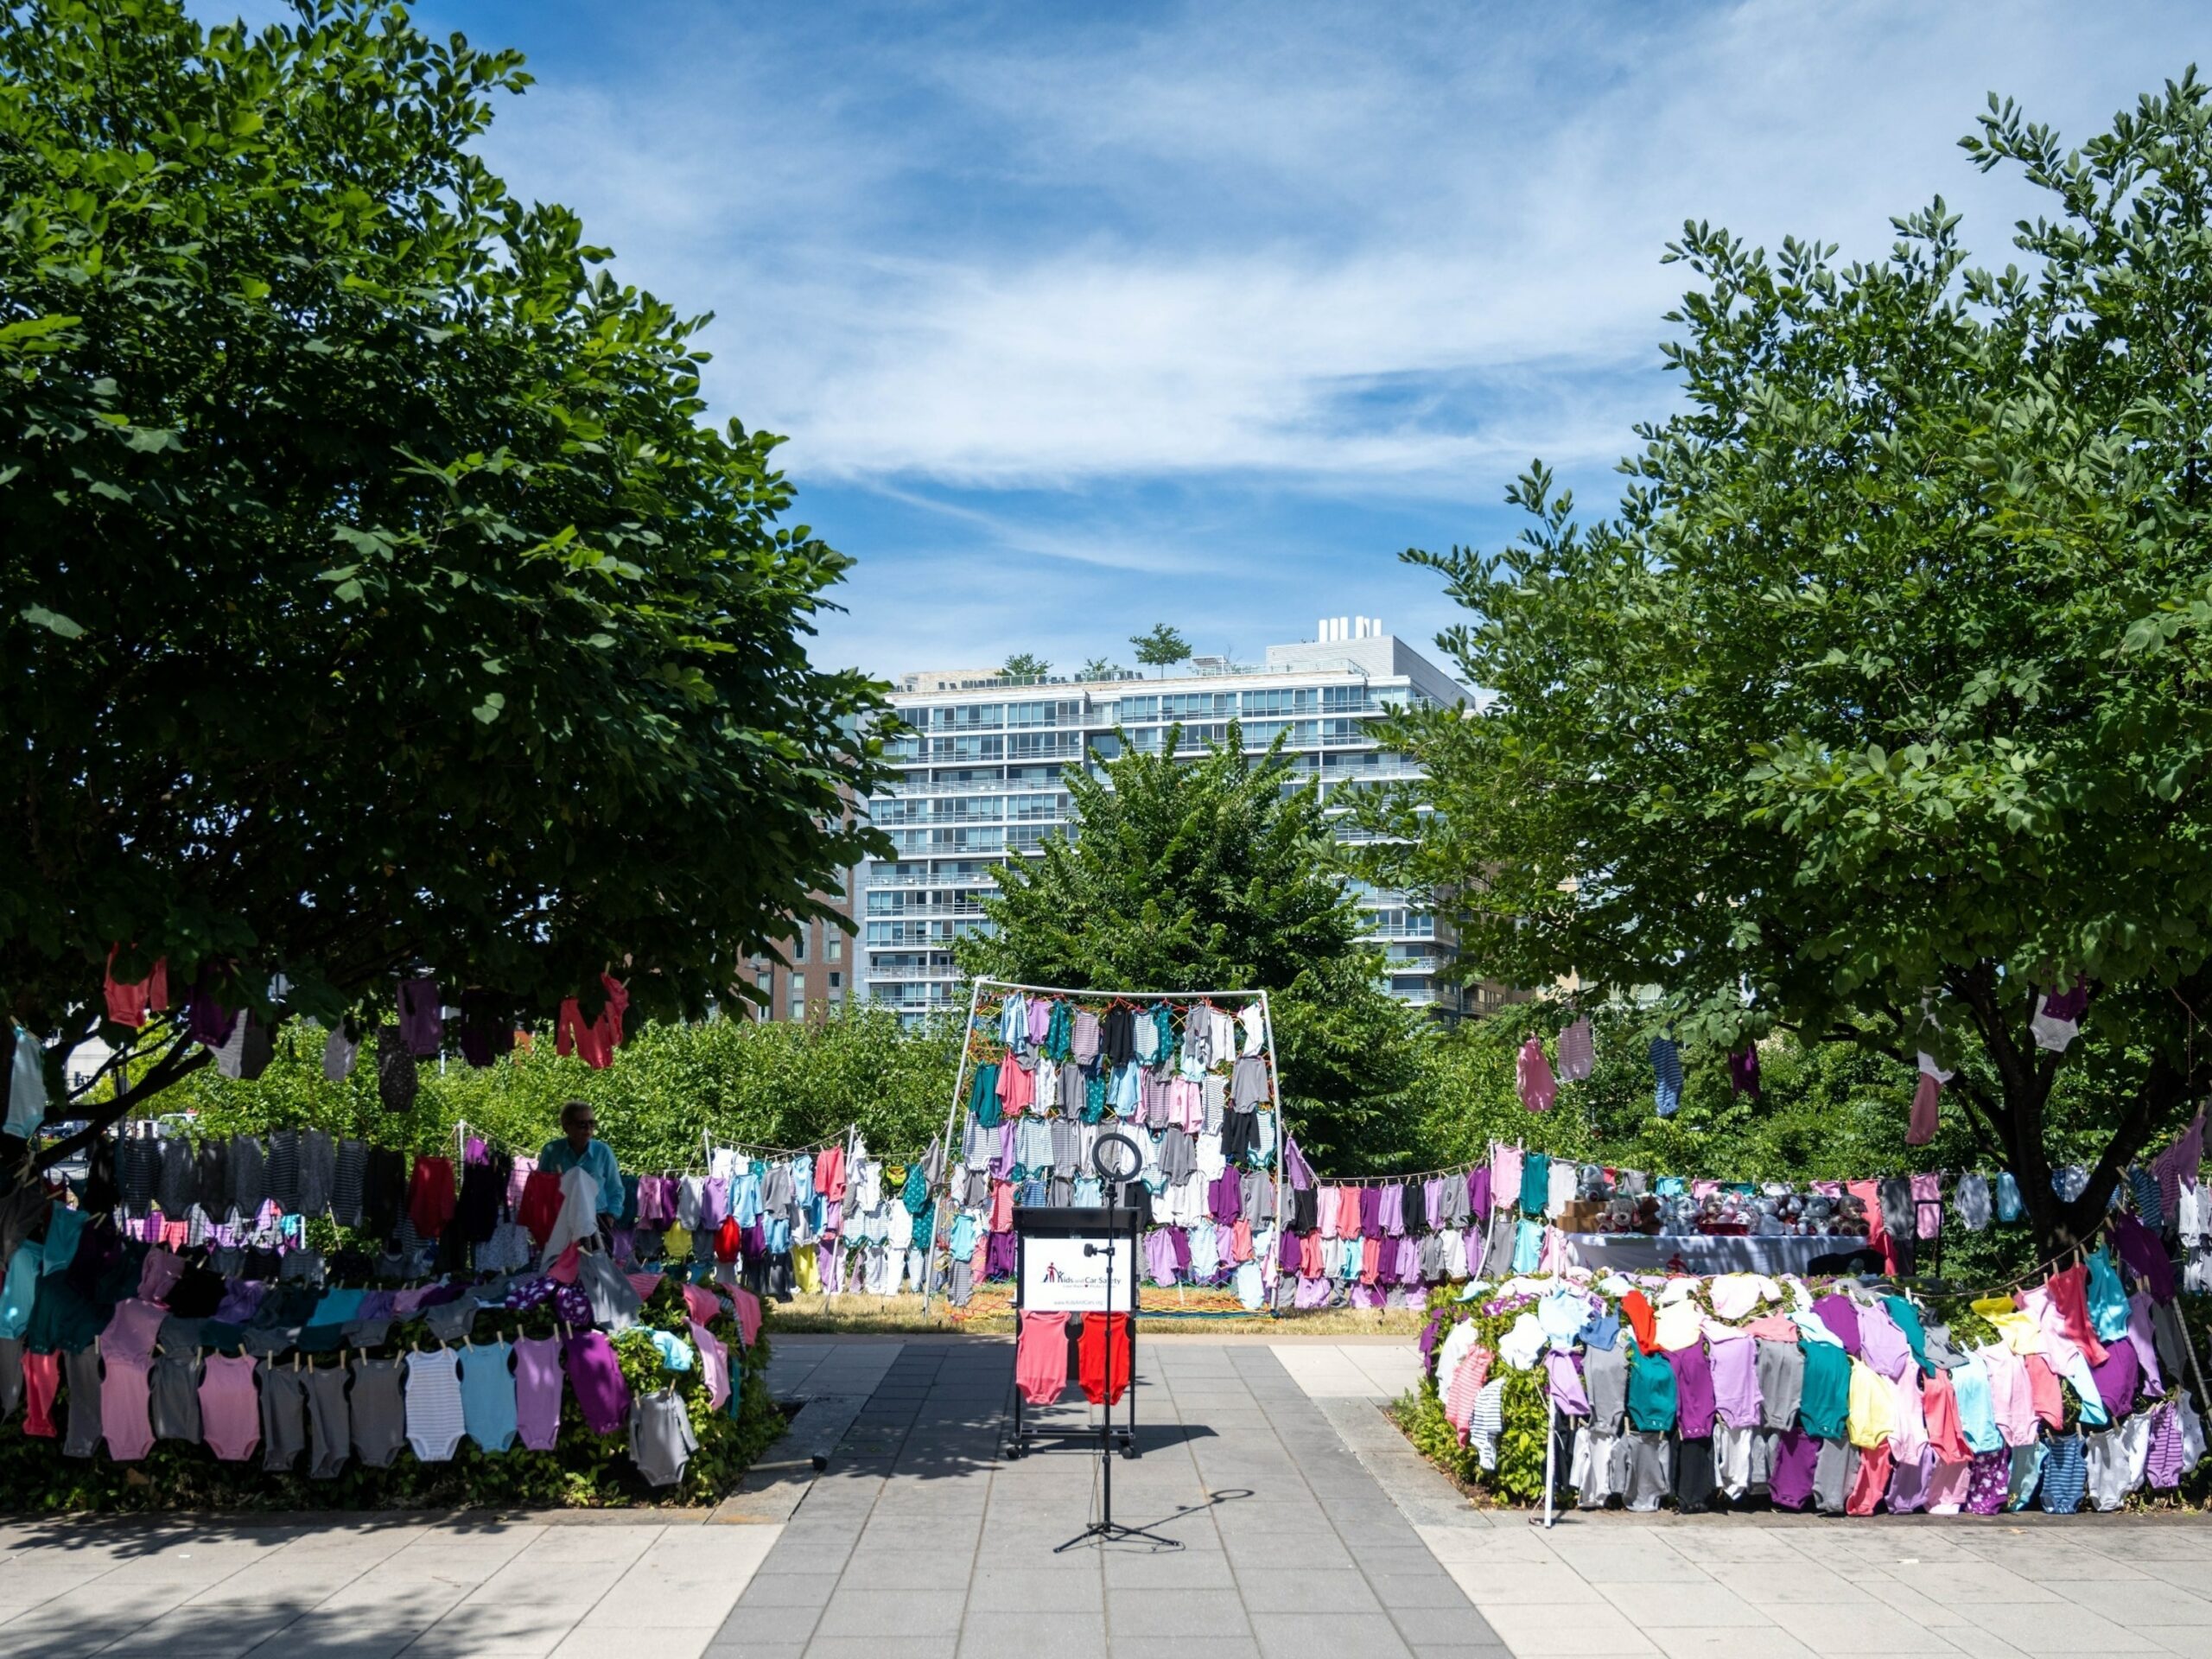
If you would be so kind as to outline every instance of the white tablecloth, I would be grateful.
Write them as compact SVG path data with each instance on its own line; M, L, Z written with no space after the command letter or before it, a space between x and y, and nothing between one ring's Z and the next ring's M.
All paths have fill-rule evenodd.
M1595 1272L1666 1271L1677 1260L1688 1272L1707 1275L1736 1272L1758 1272L1771 1275L1803 1272L1815 1257L1865 1248L1866 1239L1844 1236L1605 1234L1566 1234L1566 1243L1575 1259Z

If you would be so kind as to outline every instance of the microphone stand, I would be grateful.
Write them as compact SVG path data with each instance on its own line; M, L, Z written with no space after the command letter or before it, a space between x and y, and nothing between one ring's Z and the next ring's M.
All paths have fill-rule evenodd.
M1107 1285L1104 1300L1109 1312L1096 1316L1109 1320L1104 1343L1103 1401L1100 1405L1099 1451L1102 1471L1102 1516L1073 1538L1056 1548L1053 1554L1060 1554L1095 1537L1105 1541L1147 1541L1155 1552L1182 1549L1181 1541L1161 1536L1148 1528L1119 1523L1112 1518L1112 1469L1114 1462L1112 1391L1114 1351L1111 1339L1112 1274L1119 1256L1122 1181L1105 1182L1107 1230ZM1131 1269L1127 1327L1128 1372L1124 1385L1135 1395L1134 1350L1137 1292L1135 1256L1135 1211L1130 1211ZM1128 1453L1135 1456L1133 1397ZM1102 1247L1086 1243L1084 1254L1095 1256Z

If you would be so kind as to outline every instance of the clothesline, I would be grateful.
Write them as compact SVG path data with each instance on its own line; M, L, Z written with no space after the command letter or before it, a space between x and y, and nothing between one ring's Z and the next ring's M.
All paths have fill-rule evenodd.
M1255 1000L1266 996L1266 991L1224 989L1178 992L1132 992L1125 990L1109 991L1030 984L980 977L973 982L976 987L993 986L1007 991L1022 993L1037 992L1077 998L1088 997L1104 1001L1129 1001L1134 1005L1137 1001L1196 1001L1217 997L1240 997Z
M711 1138L711 1132L702 1132L702 1142L706 1145L710 1166L713 1154L717 1149L775 1158L803 1156L847 1143L859 1132L859 1124L855 1121L830 1135L804 1147L779 1147L736 1141L725 1141L717 1147Z

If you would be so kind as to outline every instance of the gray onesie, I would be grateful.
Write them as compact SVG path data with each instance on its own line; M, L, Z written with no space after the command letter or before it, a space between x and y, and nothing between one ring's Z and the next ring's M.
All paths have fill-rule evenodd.
M1757 1373L1762 1403L1761 1427L1771 1430L1785 1430L1796 1426L1803 1385L1804 1357L1800 1344L1758 1338L1757 1351Z
M365 1467L382 1468L390 1466L406 1440L399 1360L358 1357L352 1361L353 1383L351 1407L353 1451Z
M308 1471L310 1479L334 1479L342 1471L350 1451L350 1422L346 1393L347 1372L343 1364L306 1371L304 1378L312 1455Z
M1625 1408L1627 1376L1625 1355L1618 1340L1613 1349L1587 1348L1584 1355L1584 1384L1592 1406L1592 1427L1597 1433L1609 1436L1618 1433Z
M605 1254L595 1251L580 1257L577 1287L588 1298L594 1323L612 1332L629 1328L643 1302L627 1278ZM697 1237L710 1242L711 1235L702 1228Z
M1814 1497L1820 1513L1829 1515L1845 1514L1847 1493L1857 1453L1845 1440L1822 1440L1819 1442L1814 1483Z
M1630 1510L1642 1513L1655 1512L1671 1489L1670 1469L1672 1445L1670 1436L1661 1431L1631 1431L1623 1438L1626 1449L1626 1465L1624 1479L1626 1504Z
M93 1457L102 1438L101 1394L101 1365L97 1346L88 1345L80 1351L62 1355L67 1395L66 1428L61 1449L65 1455L81 1458Z
M304 1381L301 1374L288 1367L279 1368L264 1360L259 1364L264 1468L269 1472L290 1473L308 1443Z
M651 1485L671 1486L682 1478L690 1454L697 1446L683 1403L673 1390L659 1390L641 1395L634 1405L630 1424L630 1448L632 1459Z
M196 1356L164 1353L155 1359L149 1372L149 1420L156 1438L196 1443L203 1438L198 1394L201 1369Z

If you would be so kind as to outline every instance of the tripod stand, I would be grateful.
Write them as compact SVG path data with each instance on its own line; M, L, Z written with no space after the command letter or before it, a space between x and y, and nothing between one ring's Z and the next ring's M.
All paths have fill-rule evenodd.
M1116 1522L1112 1516L1112 1471L1115 1457L1112 1403L1115 1357L1109 1311L1095 1316L1108 1319L1098 1445L1102 1484L1102 1516L1054 1551L1058 1554L1094 1538L1107 1541L1145 1541L1157 1551L1181 1549L1181 1541L1159 1535L1147 1528ZM1122 1185L1135 1175L1141 1157L1133 1141L1116 1132L1102 1136L1093 1154L1094 1166L1104 1181L1104 1243L1085 1243L1084 1256L1105 1255L1107 1269L1103 1307L1111 1311L1115 1301L1114 1271L1122 1255ZM1136 1280L1136 1211L1130 1210L1127 1236L1128 1281L1126 1332L1128 1376L1126 1382L1132 1401L1127 1454L1135 1458L1135 1344L1138 1288Z

